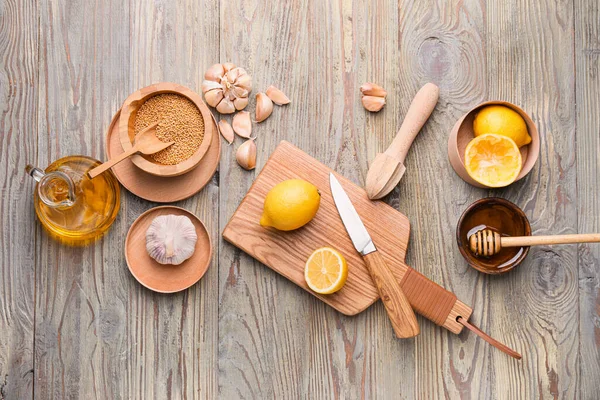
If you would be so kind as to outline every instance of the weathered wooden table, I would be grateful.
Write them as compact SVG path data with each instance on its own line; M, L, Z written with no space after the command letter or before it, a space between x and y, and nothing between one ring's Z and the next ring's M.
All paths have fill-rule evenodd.
M600 381L600 245L537 247L517 270L501 277L485 276L466 266L457 249L453 232L460 213L474 200L495 194L519 204L527 213L536 234L600 232L600 116L600 13L596 1L418 1L232 1L0 0L0 218L2 226L0 278L0 398L159 398L488 398L597 398ZM63 247L48 238L35 220L32 203L33 181L23 173L26 162L44 166L62 156L78 153L104 159L104 135L112 116L129 93L152 82L175 81L199 91L205 68L220 60L242 64L253 76L256 90L275 83L291 97L292 103L255 128L259 153L257 170L248 173L236 166L233 149L223 145L220 170L202 193L177 204L195 213L207 224L215 244L213 264L199 284L178 295L157 295L138 284L127 269L122 251L127 228L139 214L155 205L124 192L120 215L106 238L84 249ZM343 316L223 241L219 234L278 141L286 139L362 185L370 161L393 137L416 90L428 80L441 86L440 103L407 157L407 175L386 201L409 216L413 231L407 262L474 307L473 322L524 355L518 363L465 331L457 337L419 317L422 334L414 340L396 340L380 302L355 318ZM542 137L540 160L527 178L505 190L489 191L472 188L457 177L446 159L446 141L453 123L471 106L488 99L503 99L521 105L537 123ZM358 87L367 80L381 83L389 92L386 108L376 115L363 111Z

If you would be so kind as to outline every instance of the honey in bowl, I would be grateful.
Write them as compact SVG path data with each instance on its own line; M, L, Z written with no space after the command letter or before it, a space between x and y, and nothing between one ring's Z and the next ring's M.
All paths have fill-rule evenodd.
M118 182L112 172L107 171L93 179L88 178L87 172L101 163L97 160L84 156L69 156L57 160L43 171L28 165L26 171L38 182L34 196L34 205L37 217L49 235L64 244L73 245L85 245L102 236L114 222L120 207L120 190Z
M488 257L477 255L471 251L469 244L469 237L479 231L485 229L491 229L500 233L504 236L531 236L531 229L525 214L514 204L504 199L498 198L486 198L477 201L468 207L459 220L457 228L457 242L461 253L470 265L482 272L490 274L499 274L509 271L517 265L525 258L529 251L529 247L504 247L498 253Z

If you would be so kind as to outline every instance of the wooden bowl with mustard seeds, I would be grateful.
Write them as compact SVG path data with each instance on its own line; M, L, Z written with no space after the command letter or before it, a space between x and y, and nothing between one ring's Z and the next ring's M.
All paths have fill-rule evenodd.
M211 113L199 95L190 89L179 84L164 82L143 88L130 95L124 102L119 119L119 139L124 150L130 149L136 134L152 123L159 121L156 134L160 140L175 142L172 146L158 153L151 155L135 155L130 158L133 164L144 171L153 175L165 177L182 175L196 167L209 149L212 140L214 127L211 122Z

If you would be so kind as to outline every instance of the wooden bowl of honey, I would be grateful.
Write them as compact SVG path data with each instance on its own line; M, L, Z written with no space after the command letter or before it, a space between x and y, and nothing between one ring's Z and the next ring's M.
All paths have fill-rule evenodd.
M173 145L155 154L149 155L142 155L138 154L131 157L131 161L139 168L150 174L163 177L168 177L181 175L191 170L197 166L207 152L211 144L214 129L211 119L211 112L202 100L199 94L184 86L174 83L162 82L141 89L130 95L124 102L119 119L119 139L124 151L132 148L136 134L154 122L158 122L156 134L159 139L165 141L175 141Z
M505 247L491 257L479 256L473 253L469 244L469 238L480 230L489 229L499 232L504 236L531 236L531 226L525 214L518 206L507 200L500 198L491 197L478 200L470 205L463 213L458 222L456 232L457 243L461 254L472 267L483 273L496 275L505 273L513 269L524 260L529 251L529 247Z
M474 180L468 173L464 163L466 147L474 137L473 123L477 114L483 107L491 105L499 105L507 107L518 113L526 123L528 132L531 137L531 143L520 148L522 160L522 167L518 176L515 181L522 179L531 171L539 156L540 146L540 139L538 131L535 125L527 113L517 106L511 103L503 101L488 101L478 105L465 114L457 121L450 134L448 144L448 155L450 163L457 174L466 182L474 186L482 188L488 187Z

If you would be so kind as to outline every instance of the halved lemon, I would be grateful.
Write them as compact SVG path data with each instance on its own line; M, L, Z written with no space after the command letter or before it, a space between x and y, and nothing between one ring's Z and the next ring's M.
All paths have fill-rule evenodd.
M522 166L522 158L517 144L510 137L488 133L474 138L467 146L465 152L465 166L468 173L474 180L489 187L504 187L514 182L520 173Z
M342 288L346 281L348 273L347 262L341 253L334 249L329 247L325 247L317 249L313 252L306 262L305 267L305 279L310 289L320 294L330 294L334 293Z

